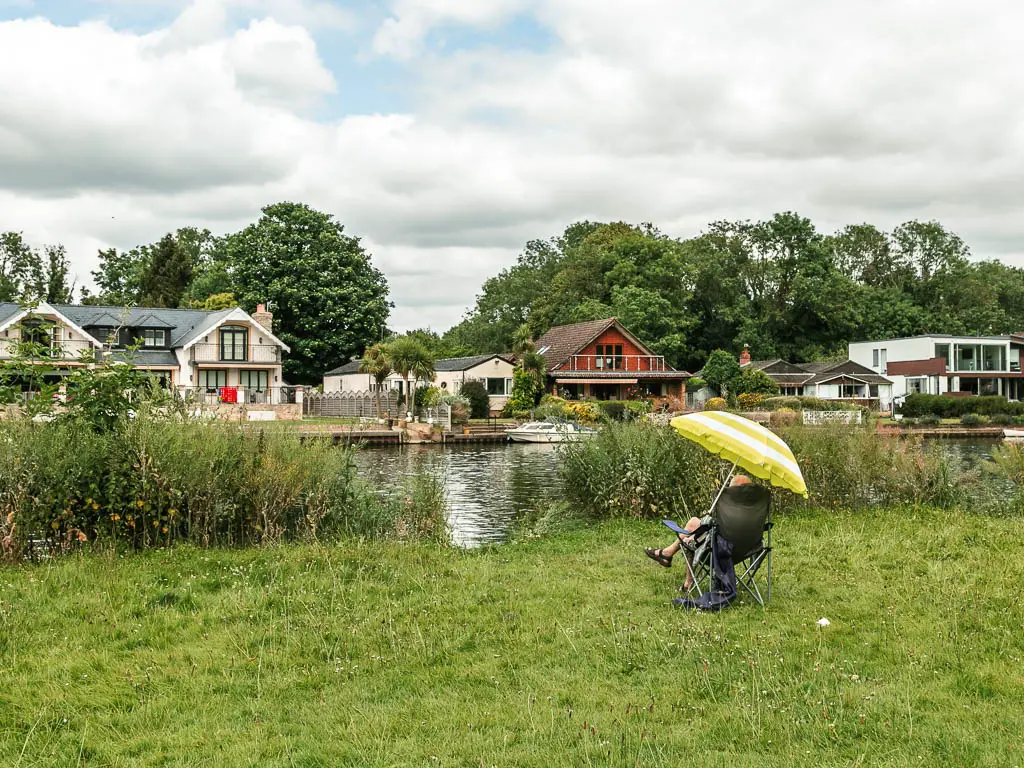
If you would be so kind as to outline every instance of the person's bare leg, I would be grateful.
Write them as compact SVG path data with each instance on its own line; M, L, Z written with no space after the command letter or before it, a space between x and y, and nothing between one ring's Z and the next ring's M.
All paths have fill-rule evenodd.
M676 540L666 547L656 551L657 554L670 558L677 554L682 547L681 540L684 538L689 539L693 537L687 537L677 536ZM685 530L695 530L700 526L701 522L699 518L693 517L686 523ZM689 580L689 573L687 576Z

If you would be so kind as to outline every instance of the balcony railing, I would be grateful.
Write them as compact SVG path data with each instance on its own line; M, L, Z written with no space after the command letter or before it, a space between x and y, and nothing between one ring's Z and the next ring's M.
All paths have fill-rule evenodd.
M85 340L65 340L59 342L55 341L48 343L43 343L32 350L32 354L46 360L70 362L78 362L82 352L90 352L94 350L93 344ZM0 339L0 359L11 360L17 355L18 347L22 342L18 339Z
M245 351L245 359L223 356L222 351L231 354L237 354L237 349L226 348L222 349L220 345L215 343L197 343L191 347L191 361L198 363L216 362L231 363L281 363L281 349L273 345L250 345Z
M296 394L297 387L283 386L260 388L231 386L213 387L194 387L178 386L177 391L179 396L187 402L202 405L269 405L292 404L297 403Z
M605 356L587 355L575 355L570 358L568 370L573 371L612 372L639 372L662 371L668 370L663 356L634 355Z

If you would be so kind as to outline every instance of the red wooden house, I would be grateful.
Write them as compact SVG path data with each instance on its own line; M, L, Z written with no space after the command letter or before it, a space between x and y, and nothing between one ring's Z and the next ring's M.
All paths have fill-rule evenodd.
M691 374L673 369L663 357L655 354L616 320L612 318L552 328L536 342L537 350L547 361L547 381L546 390L550 393L572 398L631 399L650 397L682 397L685 392L685 383Z

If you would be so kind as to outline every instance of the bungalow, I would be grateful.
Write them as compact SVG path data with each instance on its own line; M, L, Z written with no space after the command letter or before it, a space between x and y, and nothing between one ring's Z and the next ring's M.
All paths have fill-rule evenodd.
M30 309L12 303L0 303L0 362L14 359L20 342L31 340L42 344L47 359L42 361L53 368L58 379L77 368L90 367L103 358L126 362L146 372L165 387L205 405L277 406L294 403L294 391L282 382L282 356L291 349L271 332L273 316L262 304L252 316L239 308L214 311L136 307L61 305L44 302Z
M676 370L632 334L614 318L553 327L536 342L537 352L545 358L547 365L546 389L550 393L572 398L619 399L632 399L644 397L684 397L685 385L691 374Z
M892 399L892 381L871 369L852 360L835 361L818 363L791 363L781 360L752 361L748 352L745 348L739 359L741 368L754 368L762 371L778 385L783 395L799 395L827 399L862 401L866 404L877 401L878 410L889 411Z
M465 383L472 381L480 381L486 386L490 399L490 411L500 413L511 394L514 365L510 356L492 354L468 357L436 360L434 365L436 374L433 385L447 392L457 394ZM323 392L375 391L375 384L373 377L366 373L359 373L360 360L354 360L326 373L323 380ZM396 390L403 395L404 381L399 374L393 373L386 379L385 388Z

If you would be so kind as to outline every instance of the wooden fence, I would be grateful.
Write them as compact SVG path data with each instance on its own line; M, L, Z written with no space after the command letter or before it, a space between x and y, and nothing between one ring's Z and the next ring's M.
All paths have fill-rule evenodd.
M348 391L321 393L313 391L306 393L303 402L303 415L307 417L360 418L377 418L377 394L369 391ZM390 390L380 393L380 407L383 415L398 418L399 414L397 390Z

